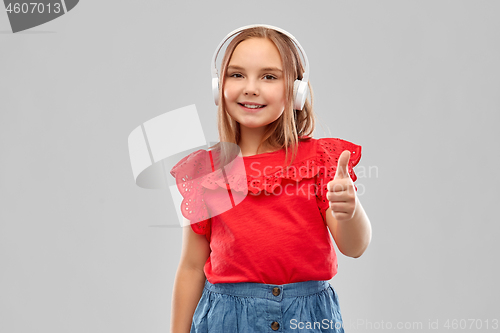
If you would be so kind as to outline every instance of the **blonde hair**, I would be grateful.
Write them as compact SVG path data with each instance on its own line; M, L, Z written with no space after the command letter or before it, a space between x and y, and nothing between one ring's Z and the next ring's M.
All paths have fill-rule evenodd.
M227 161L235 157L235 146L220 144L226 142L238 145L241 140L240 125L230 116L225 107L224 90L227 68L235 48L243 41L252 38L266 38L275 44L279 52L283 66L283 73L285 81L285 110L278 119L268 125L257 150L264 144L276 150L285 148L286 155L285 159L289 158L288 149L292 149L292 156L289 166L293 163L297 154L298 142L309 140L315 126L315 115L313 111L313 94L311 85L308 83L310 93L302 110L293 110L293 95L294 81L302 78L304 67L297 48L292 40L287 36L275 30L264 27L255 27L244 30L235 37L228 45L222 60L221 71L219 78L219 101L217 117L219 136L220 142L210 148L220 151L222 160Z

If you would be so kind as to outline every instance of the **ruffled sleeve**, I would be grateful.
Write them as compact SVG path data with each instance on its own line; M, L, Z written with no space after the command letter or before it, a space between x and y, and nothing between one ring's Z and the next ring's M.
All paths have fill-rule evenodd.
M357 177L353 169L359 162L361 157L361 146L355 144L345 140L337 138L323 138L317 140L317 145L316 149L317 153L317 158L319 169L316 180L316 183L318 191L316 197L320 213L326 225L326 211L329 207L329 202L326 196L327 192L328 192L327 185L334 177L337 169L338 159L344 150L349 150L351 153L348 165L348 172L353 182L357 180ZM357 190L356 185L354 185L356 192Z
M171 169L170 173L176 181L178 189L183 197L183 200L180 208L183 216L191 222L191 227L195 233L204 235L210 243L211 218L204 200L205 189L201 184L203 180L212 170L209 156L207 151L203 150L199 150L188 155L182 159Z

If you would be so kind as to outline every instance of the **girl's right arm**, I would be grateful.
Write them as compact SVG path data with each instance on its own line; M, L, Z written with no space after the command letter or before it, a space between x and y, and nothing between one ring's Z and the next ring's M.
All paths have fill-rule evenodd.
M192 229L189 221L185 220L187 226L183 227L183 235L181 259L176 273L172 297L170 333L189 333L191 326L194 313L202 294L205 282L204 265L210 254L210 245L204 235L196 234Z

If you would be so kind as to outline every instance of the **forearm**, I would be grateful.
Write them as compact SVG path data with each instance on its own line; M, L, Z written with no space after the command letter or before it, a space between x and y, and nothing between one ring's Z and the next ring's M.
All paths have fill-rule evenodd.
M201 297L205 282L205 277L204 273L194 269L179 267L176 274L172 297L170 333L189 333L191 328L192 320L196 307Z
M371 240L371 234L372 234L370 222L359 200L357 200L354 217L349 220L336 223L336 238L335 240L340 251L347 256L357 258L362 255L368 246Z

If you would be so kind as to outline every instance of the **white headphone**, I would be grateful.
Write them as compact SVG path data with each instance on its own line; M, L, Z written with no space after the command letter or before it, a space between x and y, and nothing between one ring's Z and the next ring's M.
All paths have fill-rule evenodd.
M257 24L255 25L250 25L239 28L231 32L222 40L214 53L212 60L212 87L215 104L219 105L219 79L216 64L216 59L219 52L225 42L234 35L246 29L257 27L263 27L275 30L287 36L295 43L302 54L305 61L305 71L303 74L302 80L296 79L294 82L294 110L302 110L309 92L308 84L309 70L309 64L307 56L300 44L291 34L282 29L273 26L261 24Z

